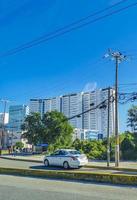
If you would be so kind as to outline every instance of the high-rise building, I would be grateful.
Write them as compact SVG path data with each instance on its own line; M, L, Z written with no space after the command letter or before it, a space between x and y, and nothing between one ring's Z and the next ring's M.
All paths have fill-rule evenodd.
M41 116L48 111L56 110L63 113L65 116L69 118L73 116L78 115L79 116L69 120L73 127L76 128L84 130L84 129L88 130L92 130L92 132L103 134L105 138L107 134L107 114L108 116L107 108L105 109L94 109L81 115L79 115L79 114L88 110L95 106L99 105L102 102L107 99L108 99L108 89L98 89L98 90L91 92L86 92L74 93L53 98L43 99L35 99L35 101L31 99L30 102L30 112L40 112ZM110 103L110 134L113 134L114 126L114 103ZM110 91L111 95L115 92L112 88Z
M51 99L45 99L43 100L44 104L44 113L52 111L51 110ZM31 105L30 104L30 106L31 106Z
M9 108L9 122L7 127L8 133L7 145L10 146L11 144L11 146L16 144L16 142L21 141L21 137L22 133L21 126L23 123L26 117L29 113L29 107L25 105L11 105Z
M44 112L44 100L42 99L30 99L30 106L29 104L30 113L36 113L34 112L39 113L42 115L40 116L42 116Z
M24 121L26 117L29 113L29 107L25 105L11 105L9 108L9 129L14 129L14 131L19 132L21 131L21 126Z
M108 112L108 108L104 109L98 109L98 128L99 132L103 134L104 137L108 136L107 135L107 124ZM113 102L111 103L110 104L110 121L109 126L110 134L114 134L114 102ZM108 99L108 89L103 89L99 91L98 94L98 103L99 103L107 99ZM114 91L115 93L114 89L111 89L110 92L110 96L114 95L113 96L115 95Z
M65 116L69 118L70 117L75 116L73 115L77 115L82 112L82 93L73 93L75 94L71 94L62 96L62 100L61 104L62 112ZM73 127L77 127L82 128L82 117L78 117L71 119L70 122L73 126Z
M5 113L4 115L4 113L0 113L0 125L4 123L4 125L8 124L9 120L9 113Z
M49 111L49 112L55 110L59 111L60 113L61 109L61 101L60 97L53 97L55 98L47 99L43 99L43 113L45 113Z

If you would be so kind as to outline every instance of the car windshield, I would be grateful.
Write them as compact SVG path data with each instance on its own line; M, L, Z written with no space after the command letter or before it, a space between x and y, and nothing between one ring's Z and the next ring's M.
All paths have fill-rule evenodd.
M79 155L81 154L80 151L73 150L68 152L70 153L68 154Z

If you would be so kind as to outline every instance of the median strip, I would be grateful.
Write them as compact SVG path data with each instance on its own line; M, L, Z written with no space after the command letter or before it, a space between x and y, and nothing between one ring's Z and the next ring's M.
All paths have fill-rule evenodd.
M61 170L63 171L55 170L45 170L47 171L41 170L22 169L16 168L5 168L1 167L0 170L0 174L16 175L25 176L37 177L46 178L63 179L70 180L74 180L79 181L79 180L83 181L98 182L115 184L132 185L136 185L137 187L137 175L122 174L110 173L94 172L76 171L71 171Z
M133 172L137 172L137 169L132 168L118 167L110 167L112 166L109 167L105 166L91 165L87 165L84 167L89 168L95 168L105 170L113 170L122 171Z

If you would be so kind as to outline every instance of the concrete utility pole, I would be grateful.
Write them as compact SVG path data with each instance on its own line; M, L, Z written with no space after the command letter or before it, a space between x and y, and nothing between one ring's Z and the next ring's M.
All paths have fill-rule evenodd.
M122 61L126 60L127 57L120 52L118 51L114 52L113 53L110 49L107 54L105 56L106 58L109 57L112 59L110 60L115 60L115 67L116 65L115 70L115 167L119 167L119 138L118 123L118 69L119 63L123 62Z
M108 89L108 109L107 124L107 167L111 166L110 165L110 132L109 134L110 131L110 127L109 129L110 125L110 86Z

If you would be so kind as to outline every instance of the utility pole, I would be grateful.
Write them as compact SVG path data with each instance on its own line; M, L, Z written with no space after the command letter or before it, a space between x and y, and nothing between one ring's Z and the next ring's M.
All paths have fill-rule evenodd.
M108 89L108 108L107 112L108 110L107 121L107 167L111 166L110 165L110 86Z
M118 125L118 66L119 56L121 55L116 55L115 58L116 65L115 80L115 167L119 167L119 140Z
M119 63L120 63L125 60L126 60L127 57L120 52L118 51L113 52L109 49L108 53L105 56L106 58L109 57L112 59L110 60L115 60L115 167L119 167L119 138L118 123L118 71Z
M0 136L0 149L2 149L3 145L4 136L5 130L5 117L7 105L7 103L10 101L1 99L0 101L4 103L3 117L2 124L2 132Z

